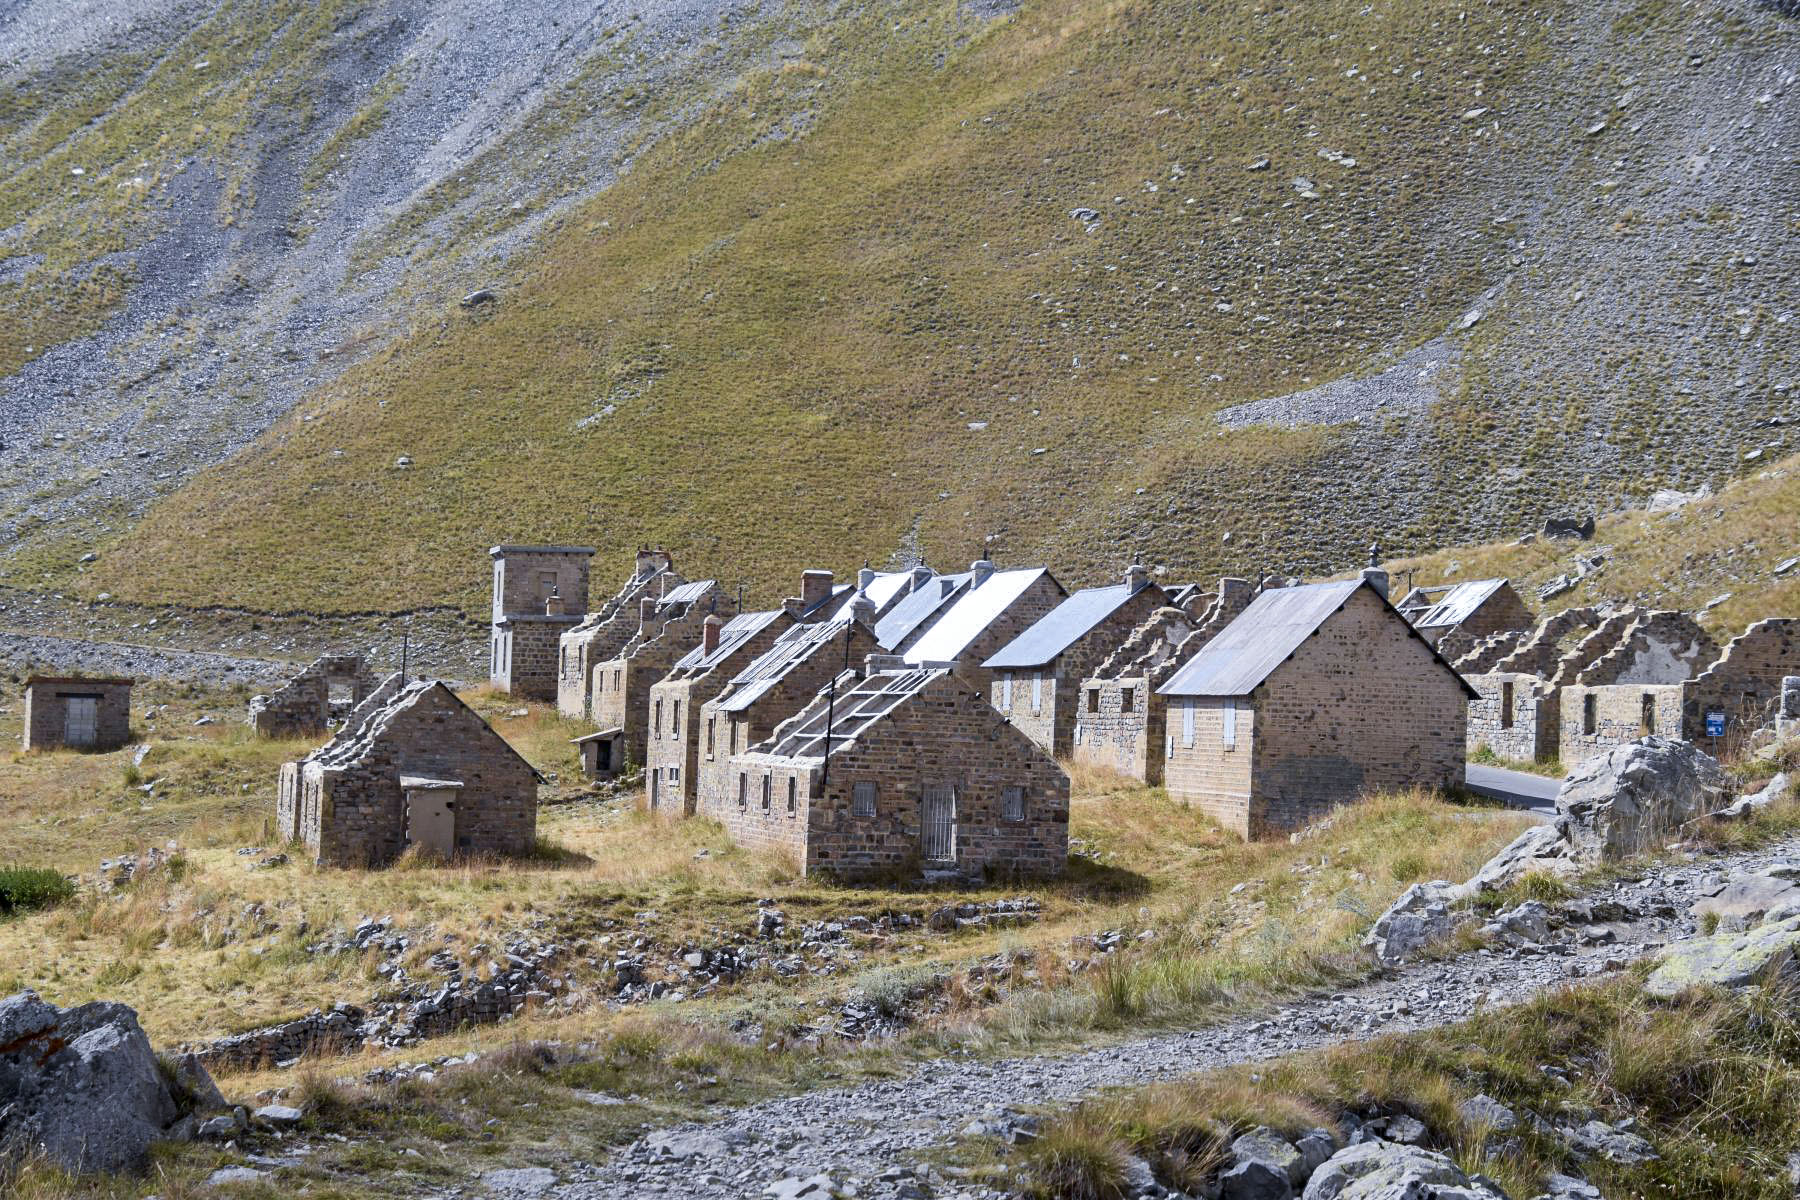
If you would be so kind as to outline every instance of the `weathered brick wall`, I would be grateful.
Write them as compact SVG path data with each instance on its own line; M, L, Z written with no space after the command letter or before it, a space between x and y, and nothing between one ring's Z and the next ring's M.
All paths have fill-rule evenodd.
M1770 723L1776 715L1784 676L1800 675L1800 618L1771 618L1751 625L1745 633L1732 640L1718 659L1689 683L1684 694L1682 735L1716 756L1736 750L1748 734ZM1713 711L1725 714L1725 732L1721 737L1707 734L1706 714Z
M767 650L792 623L784 617L770 622L703 673L661 680L650 691L651 711L660 699L667 722L673 725L679 712L680 737L650 738L646 759L647 771L661 780L658 786L659 809L674 815L692 816L696 811L699 786L698 775L702 762L716 764L727 754L727 723L716 714L703 714L703 705L716 698L732 676ZM706 721L714 720L711 751L706 745Z
M1196 806L1224 828L1249 837L1254 737L1258 723L1255 698L1229 699L1165 697L1167 729L1173 740L1163 767L1164 784L1173 799ZM1235 746L1227 745L1224 737L1227 706L1235 708ZM1187 744L1185 708L1192 706L1194 733L1192 745Z
M1532 675L1508 672L1491 672L1464 676L1466 681L1480 693L1480 699L1468 702L1467 748L1471 753L1484 745L1501 758L1541 762L1559 753L1560 703L1557 695L1547 694L1545 682ZM1511 720L1505 719L1507 685L1511 685Z
M840 633L819 645L747 709L733 714L719 710L717 699L701 705L702 729L706 720L715 718L720 748L713 762L701 761L698 766L696 807L700 813L723 820L723 813L735 804L735 776L730 767L732 730L736 731L736 745L740 753L771 736L776 726L794 715L845 667L845 635ZM880 649L871 632L860 623L850 625L848 660L854 670Z
M1493 662L1485 665L1485 671L1531 674L1547 680L1555 673L1563 653L1562 646L1566 639L1578 630L1592 630L1601 624L1603 616L1595 607L1577 607L1565 610L1544 620L1510 652Z
M346 765L328 767L309 759L283 766L276 821L285 832L294 829L320 865L352 867L386 865L405 850L405 800L399 781L402 774L461 781L455 809L455 843L458 853L516 855L529 851L535 841L536 777L504 740L444 688L430 688L386 719L361 756Z
M28 682L24 694L22 748L28 751L60 748L65 745L68 698L72 696L97 696L94 743L83 750L110 751L124 745L130 738L130 703L131 683L111 680L60 679Z
M1248 835L1289 831L1369 792L1418 786L1433 788L1460 787L1464 781L1468 696L1461 683L1379 598L1362 588L1259 688Z
M1561 689L1559 755L1564 767L1571 768L1595 755L1637 740L1649 733L1680 737L1685 688L1682 683L1647 684L1569 685ZM1653 715L1648 727L1644 719L1646 697ZM1589 696L1593 698L1591 731L1587 720Z
M746 779L746 804L740 809L734 798L721 817L734 838L746 845L792 851L808 873L824 871L849 880L920 865L921 804L924 787L949 785L955 792L954 863L945 866L969 877L1060 873L1066 864L1069 791L1067 775L1031 741L1001 718L974 689L952 675L934 681L832 756L828 781L815 759L789 759L756 752L736 756L729 768ZM854 814L853 795L858 781L876 784L875 815L859 817ZM1023 790L1023 820L1005 820L1002 792L1012 786ZM795 809L788 810L788 781L794 783ZM769 807L762 806L764 779L769 780Z

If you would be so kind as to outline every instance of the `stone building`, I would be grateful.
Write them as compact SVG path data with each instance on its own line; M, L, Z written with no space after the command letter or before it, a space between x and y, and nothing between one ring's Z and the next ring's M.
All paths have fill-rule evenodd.
M1162 783L1167 739L1166 717L1168 701L1155 690L1248 606L1256 590L1246 579L1223 578L1211 599L1188 584L1181 591L1187 605L1201 609L1194 617L1177 604L1158 609L1081 684L1081 710L1075 728L1072 756L1076 762L1117 771L1152 785Z
M687 817L696 811L700 765L717 763L722 749L715 716L703 717L700 710L725 689L732 677L772 647L776 640L796 622L785 609L741 614L726 622L713 615L705 619L701 641L677 661L666 676L650 688L649 708L653 715L646 754L647 790L653 808Z
M1450 665L1385 598L1385 575L1372 570L1363 579L1266 590L1158 689L1170 704L1164 781L1171 798L1195 804L1225 827L1248 838L1292 830L1375 789L1460 786L1464 779L1467 702L1475 695Z
M272 693L253 696L248 704L247 721L260 736L275 738L305 737L322 733L335 720L342 719L374 691L378 681L361 656L353 654L322 655Z
M1453 660L1493 635L1529 629L1535 621L1532 613L1507 579L1490 579L1412 588L1396 607L1428 641Z
M24 683L22 748L28 751L66 748L96 751L116 750L130 739L130 696L134 681L124 677L32 676Z
M925 626L903 641L885 647L901 653L910 664L950 663L962 679L985 694L992 683L992 673L982 664L1057 607L1068 595L1045 567L999 569L986 559L971 563L967 587L958 590Z
M1782 717L1784 681L1800 674L1800 618L1771 618L1753 624L1726 646L1720 657L1683 686L1681 736L1717 757L1733 755L1745 747L1751 734Z
M990 694L992 705L1047 751L1061 760L1071 754L1083 680L1167 599L1163 590L1149 581L1146 569L1133 565L1119 584L1076 591L984 662L984 667L993 673Z
M1654 733L1680 737L1686 693L1682 685L1709 666L1719 655L1719 646L1691 615L1671 610L1638 613L1608 650L1583 668L1561 689L1559 758L1568 770L1594 755Z
M642 623L642 602L645 598L660 599L688 582L674 568L670 555L664 550L639 549L631 573L616 593L560 634L556 670L556 701L560 714L576 719L590 719L595 667L618 656L628 641L639 633Z
M281 766L276 822L281 837L302 844L317 864L344 867L386 866L415 843L445 858L475 854L518 855L530 852L535 840L538 774L514 749L440 681L401 682L396 673L356 709L337 736L304 759Z
M1584 669L1614 647L1642 610L1630 608L1616 612L1594 607L1571 608L1543 620L1530 632L1494 634L1453 663L1479 696L1469 704L1468 751L1473 754L1484 747L1505 760L1548 762L1560 754L1562 689Z
M651 690L686 652L702 640L704 623L710 615L728 619L735 615L734 600L709 579L676 586L659 598L644 596L639 600L639 627L611 659L592 664L592 692L587 708L598 731L580 740L584 765L591 777L604 778L646 765L650 733L662 725L662 713L652 711Z
M830 571L807 571L803 576L802 595L784 601L784 610L794 622L778 634L768 649L743 666L713 698L700 705L701 736L713 738L714 757L700 756L695 774L697 810L703 815L718 816L732 795L729 759L773 735L776 726L808 703L829 681L880 649L874 630L873 605L866 598L859 604L833 612L838 596Z
M824 871L847 880L915 870L973 879L1060 872L1067 857L1069 782L1054 760L991 707L982 695L947 667L912 667L896 656L872 655L777 729L771 739L729 760L730 800L713 811L740 845L788 850L807 874Z
M489 550L493 564L492 623L490 641L490 681L494 687L521 698L552 700L556 698L559 640L565 631L578 624L587 609L591 547L498 545Z

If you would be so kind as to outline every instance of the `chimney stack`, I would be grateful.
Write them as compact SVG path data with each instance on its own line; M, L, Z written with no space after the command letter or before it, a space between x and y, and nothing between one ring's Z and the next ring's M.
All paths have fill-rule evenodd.
M562 616L566 614L566 604L560 595L559 591L553 590L550 596L545 599L545 615L550 616Z
M876 620L876 608L872 600L865 595L858 594L851 605L850 614L853 620L866 626L873 627Z
M986 558L982 558L970 563L971 583L971 590L981 587L995 572L995 564Z
M824 603L832 594L834 579L833 571L825 569L809 569L802 573L800 600L803 611L809 611Z
M859 570L857 580L857 586L859 590L866 590L872 585L876 578L876 572L870 567L866 565Z
M1146 567L1141 564L1134 563L1125 570L1124 577L1124 582L1133 594L1149 583L1149 573Z
M913 567L910 573L911 577L909 591L918 591L927 585L930 581L936 577L936 573L923 563Z
M1378 567L1369 567L1362 570L1361 576L1363 581L1372 585L1379 594L1385 599L1389 597L1390 589L1390 578L1386 571Z
M653 623L657 602L653 597L645 596L640 599L640 632L648 634Z
M718 648L722 629L725 623L716 613L707 616L703 622L702 631L702 649L704 654L709 655L713 654Z

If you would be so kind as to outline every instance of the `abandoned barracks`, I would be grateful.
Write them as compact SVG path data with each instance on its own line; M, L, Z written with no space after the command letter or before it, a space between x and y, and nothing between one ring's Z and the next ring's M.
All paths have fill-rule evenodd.
M489 683L501 692L550 703L590 730L574 740L585 772L595 780L643 775L646 804L671 818L707 815L747 846L784 849L805 869L853 879L911 869L946 878L1058 872L1067 858L1070 764L1106 769L1158 786L1246 838L1286 833L1375 789L1460 786L1469 754L1572 765L1649 733L1679 736L1720 754L1800 703L1800 619L1765 619L1722 646L1690 614L1634 608L1570 608L1539 620L1506 579L1412 588L1396 601L1384 570L1320 584L1278 577L1166 586L1135 564L1113 580L1071 589L1042 566L1002 567L983 559L960 572L807 570L779 607L751 608L717 579L688 579L667 550L640 549L618 589L590 608L590 546L493 546ZM251 723L271 736L335 727L327 745L282 769L277 823L322 863L380 865L419 845L439 854L525 852L535 837L537 775L444 684L373 678L357 658L328 655L251 708ZM63 701L70 681L44 679L39 707L85 737L88 700Z

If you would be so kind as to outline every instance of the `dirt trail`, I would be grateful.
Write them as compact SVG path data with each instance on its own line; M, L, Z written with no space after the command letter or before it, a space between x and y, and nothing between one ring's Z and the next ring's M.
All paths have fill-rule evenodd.
M827 1173L839 1187L851 1183L862 1198L905 1195L917 1151L944 1144L988 1106L1027 1106L1072 1101L1103 1088L1142 1083L1385 1034L1422 1030L1463 1020L1481 1006L1516 1004L1547 988L1616 969L1693 930L1687 905L1728 876L1800 852L1800 838L1757 850L1646 868L1641 881L1612 884L1587 898L1614 900L1635 916L1605 927L1599 943L1576 939L1573 927L1551 935L1568 941L1536 948L1486 950L1414 966L1341 993L1312 996L1278 1010L1206 1028L1142 1037L1075 1053L987 1061L955 1056L933 1062L902 1078L782 1098L722 1113L719 1120L651 1132L604 1164L579 1165L549 1189L541 1175L521 1191L502 1178L470 1186L465 1195L545 1195L561 1200L605 1200L621 1196L731 1200L762 1195L771 1184ZM935 1197L992 1195L940 1179L932 1182ZM785 1195L801 1194L791 1181Z

